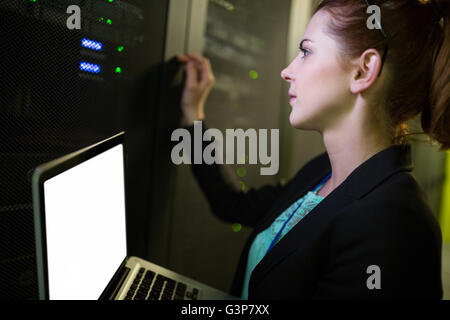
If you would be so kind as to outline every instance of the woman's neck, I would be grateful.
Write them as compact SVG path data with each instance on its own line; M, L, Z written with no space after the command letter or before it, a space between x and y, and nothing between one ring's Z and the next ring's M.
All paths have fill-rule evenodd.
M374 155L392 145L391 139L384 137L380 134L364 132L357 133L349 131L349 132L344 131L338 135L334 132L324 132L323 137L324 143L327 151L331 166L332 174L322 187L317 194L325 198L329 194L336 188L359 166Z

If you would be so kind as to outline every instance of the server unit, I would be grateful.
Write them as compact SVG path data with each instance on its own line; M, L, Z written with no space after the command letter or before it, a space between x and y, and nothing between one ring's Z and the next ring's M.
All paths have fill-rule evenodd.
M122 130L126 131L127 156L127 211L132 213L127 218L129 249L131 253L145 257L147 252L146 231L150 193L150 185L156 114L159 109L162 82L168 0L1 0L0 5L0 32L2 36L2 48L0 52L0 221L0 299L33 299L37 297L35 250L30 178L33 169L38 165L101 140ZM81 29L69 29L66 22L74 12L66 9L73 4L80 8Z

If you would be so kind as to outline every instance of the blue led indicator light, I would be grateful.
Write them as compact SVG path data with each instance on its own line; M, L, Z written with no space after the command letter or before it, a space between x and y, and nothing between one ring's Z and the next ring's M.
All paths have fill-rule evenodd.
M97 51L101 51L103 46L101 42L95 41L85 38L83 38L81 42L82 47Z
M83 71L91 73L98 74L101 70L100 66L96 64L85 62L80 62L80 70Z

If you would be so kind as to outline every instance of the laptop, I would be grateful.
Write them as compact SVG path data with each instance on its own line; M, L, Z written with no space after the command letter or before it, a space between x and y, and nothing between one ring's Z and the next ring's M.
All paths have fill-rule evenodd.
M141 258L127 255L125 200L124 131L105 140L39 166L34 171L32 179L33 205L35 229L39 298L55 300L91 300L95 299L118 300L234 300L238 298L219 290Z

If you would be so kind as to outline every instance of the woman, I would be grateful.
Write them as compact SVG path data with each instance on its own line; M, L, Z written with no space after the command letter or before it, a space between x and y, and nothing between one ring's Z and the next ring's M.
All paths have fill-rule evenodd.
M215 214L226 221L237 221L255 228L242 254L231 293L247 298L267 299L380 298L442 298L441 271L441 235L439 226L430 209L425 194L412 175L410 144L406 142L407 132L406 121L420 114L423 131L446 151L450 145L449 75L450 51L449 2L445 1L392 0L371 2L379 5L381 12L380 28L367 28L367 0L324 0L318 6L301 41L299 54L281 73L281 77L289 83L292 109L289 120L293 128L320 131L327 151L311 160L285 185L268 186L245 193L232 189L220 174L217 165L192 165L193 171ZM193 54L178 57L179 61L186 63L187 79L182 98L182 108L186 127L192 131L194 120L204 120L204 104L215 80L208 59Z

